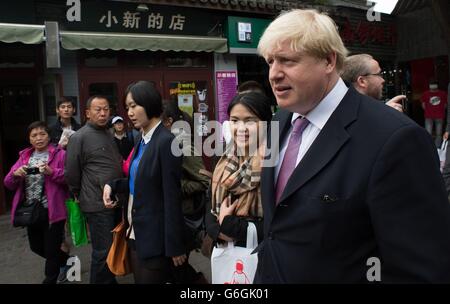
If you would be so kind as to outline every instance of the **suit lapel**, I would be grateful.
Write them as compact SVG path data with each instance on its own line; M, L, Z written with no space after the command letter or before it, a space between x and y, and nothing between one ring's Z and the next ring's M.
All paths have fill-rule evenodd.
M261 182L261 189L263 201L264 217L271 217L275 208L275 165L270 167L263 167L262 171ZM281 138L285 137L290 127L290 123L292 115L292 113L282 110L280 110L275 117L274 120L279 122L279 131L277 135L280 140L278 143L278 152L282 143ZM272 150L271 132L269 131L267 143L267 148ZM269 154L267 157L268 159L273 153L272 151L270 156Z
M346 128L350 124L357 119L357 114L359 103L358 94L351 87L344 98L336 109L307 152L292 174L280 199L280 203L292 194L306 183L325 167L333 158L350 138Z
M150 158L155 157L156 157L157 153L158 141L159 134L164 126L160 123L161 124L157 127L152 135L151 139L147 144L147 146L141 158L141 160L139 164L138 169L139 174L143 174L142 170L146 169L147 170L148 168L146 164L149 160Z

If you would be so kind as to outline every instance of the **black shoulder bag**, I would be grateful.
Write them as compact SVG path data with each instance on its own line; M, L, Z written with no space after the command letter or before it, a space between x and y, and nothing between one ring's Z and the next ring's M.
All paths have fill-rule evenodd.
M13 224L14 227L26 227L37 223L41 221L43 217L45 210L44 206L42 205L42 201L44 193L44 186L43 184L41 194L39 199L33 199L29 202L27 201L26 196L19 203L15 212Z

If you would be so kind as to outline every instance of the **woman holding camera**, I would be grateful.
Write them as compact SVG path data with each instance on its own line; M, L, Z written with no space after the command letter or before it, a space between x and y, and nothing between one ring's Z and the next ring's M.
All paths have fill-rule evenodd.
M12 204L11 218L13 225L16 211L22 204L28 205L39 202L39 218L33 223L27 226L28 237L31 250L35 253L46 259L44 284L55 284L61 267L65 265L69 256L60 249L63 240L66 217L65 201L69 196L64 180L64 169L65 151L50 144L49 130L44 121L35 121L28 126L27 133L31 146L20 152L18 159L4 179L4 183L7 188L15 192Z

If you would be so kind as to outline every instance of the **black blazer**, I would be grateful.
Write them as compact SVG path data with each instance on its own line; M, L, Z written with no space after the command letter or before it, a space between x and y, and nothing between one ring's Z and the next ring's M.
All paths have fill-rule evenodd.
M259 261L255 283L354 282L368 282L366 275L372 265L365 265L370 257L379 257L381 264L381 282L435 282L450 281L450 210L443 181L439 171L439 162L433 141L424 129L399 112L350 88L348 92L294 171L282 195L279 206L275 206L274 167L262 169L262 199L264 211L264 241L259 247ZM292 113L281 111L274 118L280 122L280 144L287 135L290 125Z
M132 223L134 228L136 251L139 258L144 259L160 256L172 257L181 255L186 253L185 233L181 202L181 184L182 158L174 156L171 151L171 147L174 136L161 123L155 130L149 143L140 161L136 176L132 215ZM113 189L113 193L125 193L129 192L128 178L115 180L110 184ZM140 140L136 142L132 159L137 152ZM127 205L124 211L126 219Z

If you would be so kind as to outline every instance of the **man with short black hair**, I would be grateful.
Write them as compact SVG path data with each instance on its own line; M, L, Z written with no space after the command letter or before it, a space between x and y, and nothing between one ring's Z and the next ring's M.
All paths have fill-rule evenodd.
M102 96L93 96L86 102L86 115L88 122L70 138L67 150L65 168L65 178L70 190L79 202L81 210L86 216L89 227L92 250L90 278L90 283L105 284L116 283L115 277L108 268L106 260L112 241L112 231L116 223L116 210L105 208L103 202L103 186L110 181L122 177L122 171L121 166L122 160L112 135L107 129L107 125L110 114L109 100Z
M69 136L82 127L73 117L76 111L76 107L75 102L71 99L67 97L64 97L58 101L56 106L57 120L55 124L50 127L50 135L51 143L57 145L59 144L64 149L67 145ZM68 136L62 136L64 132Z

